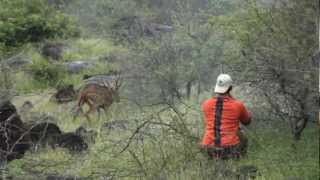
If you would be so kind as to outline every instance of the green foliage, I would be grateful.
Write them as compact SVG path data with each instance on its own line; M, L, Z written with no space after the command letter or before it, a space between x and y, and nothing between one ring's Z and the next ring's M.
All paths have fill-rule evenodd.
M33 79L43 86L44 87L53 87L57 86L66 75L66 70L63 66L56 64L49 63L49 62L43 59L39 58L39 59L34 60L32 64L30 65L28 70L32 75Z
M41 0L0 0L0 38L2 46L6 46L10 47L15 46L19 46L25 43L30 42L38 42L45 39L61 37L73 37L79 35L79 31L77 26L72 18L48 5L47 1Z

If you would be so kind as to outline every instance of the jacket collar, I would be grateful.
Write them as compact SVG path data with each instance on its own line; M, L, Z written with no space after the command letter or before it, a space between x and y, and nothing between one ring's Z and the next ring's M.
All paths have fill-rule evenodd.
M217 97L223 97L224 100L228 100L235 99L229 94L227 95L217 95L212 98L217 99Z

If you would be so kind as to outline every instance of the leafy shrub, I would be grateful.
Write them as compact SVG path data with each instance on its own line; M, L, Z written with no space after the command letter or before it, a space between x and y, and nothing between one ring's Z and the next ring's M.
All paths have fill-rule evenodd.
M33 62L33 64L29 66L29 71L31 72L33 79L39 83L44 85L44 87L53 87L57 86L60 82L66 75L67 71L66 70L63 66L56 64L50 64L48 61L41 59Z
M72 18L57 10L50 6L46 1L42 0L15 0L13 1L5 0L0 2L0 41L6 46L10 47L14 47L22 45L28 42L38 42L44 39L50 38L65 37L72 37L80 35L78 29Z

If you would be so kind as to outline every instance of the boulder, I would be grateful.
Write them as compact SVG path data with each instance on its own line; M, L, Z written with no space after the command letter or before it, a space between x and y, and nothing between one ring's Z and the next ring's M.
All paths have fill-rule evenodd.
M71 132L69 133L63 133L60 129L55 123L46 121L45 122L37 121L29 122L29 124L24 124L20 118L14 105L9 101L1 101L0 104L0 161L11 161L15 159L19 159L23 157L24 153L29 149L31 145L49 145L53 147L59 146L60 147L69 149L71 151L75 151L79 152L87 149L88 146L84 139L87 137L94 139L97 133L93 131L88 131L83 128L79 128L75 133ZM30 102L27 102L23 105L27 106L31 106Z
M83 138L75 133L71 132L67 133L64 133L59 136L57 140L57 146L64 148L66 148L70 151L80 152L86 150L87 150L88 146L86 142L85 142Z
M97 132L93 130L88 130L86 129L82 126L80 126L80 127L76 129L75 134L78 135L84 139L86 143L95 143L95 139L97 136Z
M69 85L62 87L58 88L56 93L53 95L51 99L55 101L56 102L60 103L64 103L72 101L76 98L76 92L73 85Z
M14 56L13 56L6 60L4 60L4 64L5 64L9 67L13 69L18 69L23 67L29 64L31 64L32 60L27 57L25 57L27 56L23 54L19 54Z
M78 73L82 71L83 70L87 69L94 64L91 62L79 60L80 61L65 62L64 65L69 73Z
M39 145L44 146L48 145L52 147L53 148L57 147L66 148L71 151L76 152L80 152L86 150L88 147L86 140L87 136L88 138L92 138L94 139L96 137L91 137L88 135L92 132L86 130L82 127L78 128L76 132L72 132L64 133L60 130L59 126L54 123L50 122L40 122L42 123L37 123L30 126L29 125L30 137L31 141L34 146Z
M48 122L40 122L42 123L37 123L29 127L30 139L33 145L37 145L39 144L44 146L46 145L50 145L51 147L55 147L57 140L62 133L60 129L56 124Z
M116 120L118 121L113 121L104 123L102 126L102 127L107 129L108 130L127 130L128 128L129 121L125 120Z
M24 153L30 148L29 141L30 143L30 138L23 123L20 118L14 105L9 101L4 101L6 102L0 102L0 160L3 161L8 160L6 161L11 161L15 159L19 159L23 157Z
M41 53L44 57L49 58L53 60L59 61L62 57L63 48L65 47L65 44L61 43L47 42L43 45L43 46L41 50Z

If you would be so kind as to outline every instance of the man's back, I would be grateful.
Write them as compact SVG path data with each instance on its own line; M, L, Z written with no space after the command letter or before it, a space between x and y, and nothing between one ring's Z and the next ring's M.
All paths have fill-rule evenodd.
M234 145L239 144L239 138L237 134L239 127L239 120L244 124L250 123L250 115L241 101L236 100L230 96L226 95L220 96L211 98L205 101L202 105L202 109L204 113L206 126L206 131L203 138L202 143L204 145L209 145L222 146L222 147L226 146L230 146ZM218 109L218 97L221 99L221 103L222 107Z

